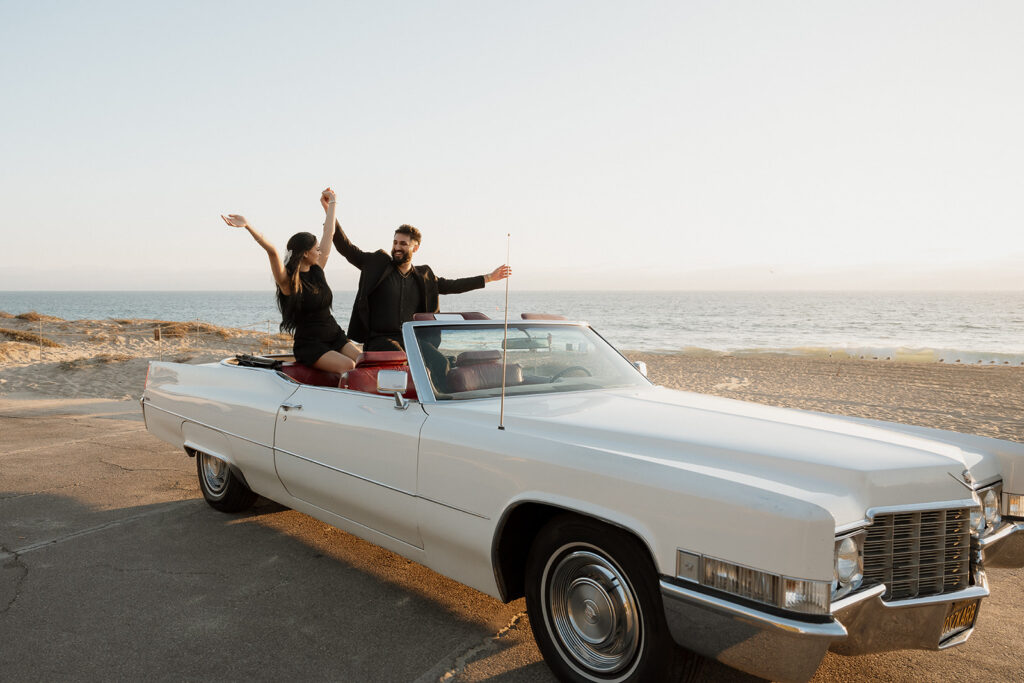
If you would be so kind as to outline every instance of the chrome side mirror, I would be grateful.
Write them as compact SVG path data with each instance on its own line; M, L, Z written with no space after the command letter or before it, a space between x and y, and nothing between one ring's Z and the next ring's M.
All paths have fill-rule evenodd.
M648 377L648 369L646 363L643 361L635 361L631 363L645 378Z
M403 395L408 387L408 375L405 371L393 370L380 370L377 375L377 392L383 394L393 394L395 398L395 407L398 409L406 409L410 403Z

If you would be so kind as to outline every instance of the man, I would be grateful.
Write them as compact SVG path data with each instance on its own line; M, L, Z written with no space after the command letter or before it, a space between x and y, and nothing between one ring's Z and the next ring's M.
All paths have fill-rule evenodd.
M362 251L351 243L336 219L333 243L338 252L361 271L357 293L348 329L348 336L355 341L364 342L364 351L404 350L401 334L401 325L419 312L437 312L439 308L439 295L460 293L484 287L486 283L507 278L510 273L509 266L503 265L484 275L450 280L437 277L428 265L412 266L412 256L418 249L422 239L420 231L409 225L402 225L395 232L390 255L382 249L374 252Z

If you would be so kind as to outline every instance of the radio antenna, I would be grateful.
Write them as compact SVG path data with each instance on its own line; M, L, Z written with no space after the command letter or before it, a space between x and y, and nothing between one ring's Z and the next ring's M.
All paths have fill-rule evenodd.
M498 430L504 430L503 418L507 370L507 351L508 329L508 314L509 276L505 280L505 300L504 323L502 360L502 382ZM510 233L507 233L507 249L505 265L508 265L510 258Z

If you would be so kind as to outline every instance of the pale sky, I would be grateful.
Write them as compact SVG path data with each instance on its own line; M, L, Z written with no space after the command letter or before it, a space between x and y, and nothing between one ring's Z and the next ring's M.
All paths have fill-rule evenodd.
M456 2L0 2L0 289L261 289L273 286L264 253L246 233L224 226L219 213L241 212L282 249L292 232L321 230L320 189L331 184L339 194L339 215L354 243L367 250L388 246L395 226L411 222L426 236L416 260L449 277L479 274L505 261L507 233L511 233L512 287L531 289L1024 289L1024 2L869 1L743 2L460 1ZM334 290L355 290L358 272L336 255L326 270Z

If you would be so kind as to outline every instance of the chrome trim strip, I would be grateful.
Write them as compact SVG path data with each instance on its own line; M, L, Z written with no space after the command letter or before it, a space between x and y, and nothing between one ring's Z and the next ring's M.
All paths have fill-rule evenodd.
M849 634L843 625L835 621L823 623L806 622L770 614L716 597L683 588L661 579L660 586L663 596L695 603L702 607L725 613L759 627L779 630L792 634L836 639L845 637Z
M1024 522L1007 522L995 532L987 536L976 539L981 550L985 550L989 546L1002 540L1018 532L1024 532Z
M904 505L872 507L867 510L866 515L869 519L873 520L876 515L883 514L891 514L905 512L912 512L935 511L956 508L970 508L979 507L977 502L973 499L960 499L962 500L942 501Z
M433 326L493 326L504 327L504 319L486 319L484 320L430 320L408 321L403 324L403 331L406 324L412 327ZM509 326L516 325L526 325L531 327L554 326L584 326L589 327L589 323L584 321L562 320L519 320L509 320Z
M403 323L402 333L403 341L406 351L407 361L418 399L422 403L433 404L437 402L432 386L425 368L423 357L415 336L414 329L421 322L437 323L433 321L417 321Z
M318 465L325 468L387 489L408 496L416 498L418 496L414 493L380 482L322 462L278 447L274 448L275 453L282 453L312 464Z
M344 388L298 383L297 391L304 389L335 393L341 393L347 395L363 397L370 397L380 399L384 399L390 402L394 401L394 394L384 394L373 392L367 392ZM416 402L418 400L408 399L412 402ZM289 380L294 381L292 378L288 377Z
M633 366L642 377L652 386L656 386L652 380L636 366L634 362L629 360L622 351L621 351L607 340L603 336L587 323L580 323L591 329L589 330L599 338L628 363Z
M841 599L832 602L830 610L833 615L838 612L858 603L862 601L876 597L880 599L886 590L885 584L880 584L860 592L849 595Z
M285 454L296 458L357 479L411 497L435 504L488 521L489 517L414 493L351 472L281 448L274 448L274 452Z
M490 518L484 515L457 507L425 496L417 495L417 497L424 501L432 503L454 510L458 512L470 515L486 521L490 521Z
M381 535L403 545L418 551L423 551L422 547L411 544L408 542L379 530L368 526L350 518L333 511L323 508L303 499L299 499L305 504L311 507L315 508L335 517L343 519L350 523L355 525L372 533Z
M865 528L870 525L871 520L866 518L861 520L842 525L836 527L835 534L837 538L852 532Z
M967 641L972 634L976 627L977 626L973 626L960 632L940 643L937 649L941 651L961 644Z
M886 607L895 609L925 605L951 602L970 599L989 597L990 592L987 586L972 586L959 591L922 597L901 600L883 601L883 603Z
M973 491L979 492L991 487L1002 483L1002 474L997 474L982 482L975 481Z
M185 421L206 427L222 434L236 438L258 446L273 449L273 446L256 441L200 421L193 418L182 415L162 407L155 405L150 398L146 404L151 408L156 409L179 418Z

